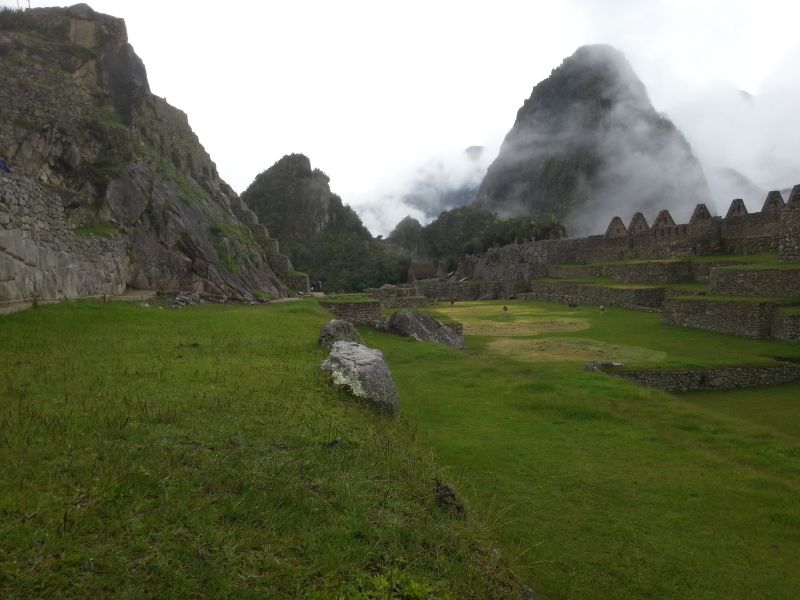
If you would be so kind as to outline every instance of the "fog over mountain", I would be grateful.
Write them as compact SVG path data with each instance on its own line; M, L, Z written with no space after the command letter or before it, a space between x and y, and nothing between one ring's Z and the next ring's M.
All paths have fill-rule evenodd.
M520 109L513 127L507 135L478 192L475 205L503 216L553 216L564 223L572 236L601 233L616 214L625 218L639 211L652 216L664 207L671 210L677 219L687 219L697 202L710 203L709 192L702 170L688 143L670 120L654 110L645 88L622 53L608 45L593 45L580 48L534 88L530 97Z

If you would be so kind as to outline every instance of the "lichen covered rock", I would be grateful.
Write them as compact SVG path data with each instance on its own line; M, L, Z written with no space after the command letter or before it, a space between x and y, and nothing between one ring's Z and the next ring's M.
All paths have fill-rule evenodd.
M333 344L330 355L321 363L321 370L330 372L335 385L343 388L381 413L395 417L400 411L398 395L389 367L380 351L349 341L338 341Z
M413 310L401 310L394 313L389 319L387 328L389 332L413 338L419 341L428 341L446 345L460 349L464 347L463 336L458 334L433 317Z

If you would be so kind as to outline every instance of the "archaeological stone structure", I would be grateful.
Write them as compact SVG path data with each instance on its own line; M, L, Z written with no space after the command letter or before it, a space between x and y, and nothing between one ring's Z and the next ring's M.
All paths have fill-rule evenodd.
M613 218L604 234L585 238L544 240L506 245L463 258L456 273L448 277L423 280L401 286L388 286L368 292L386 307L402 305L403 299L423 296L435 301L475 300L514 297L521 299L614 306L662 313L663 323L752 337L800 341L795 306L800 305L800 184L794 187L786 203L779 191L769 192L759 212L749 213L742 199L733 200L725 217L714 217L703 203L697 205L688 224L677 224L667 210L659 211L651 226L643 213L634 214L627 227L619 216ZM773 257L768 265L749 262L746 255Z

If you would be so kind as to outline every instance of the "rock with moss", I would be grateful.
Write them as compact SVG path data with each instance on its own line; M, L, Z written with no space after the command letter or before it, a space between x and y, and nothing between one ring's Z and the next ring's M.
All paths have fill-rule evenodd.
M330 350L335 342L340 341L348 341L358 343L363 343L360 335L354 325L347 321L339 319L332 319L321 329L318 340L319 344L325 348Z
M390 369L381 352L358 343L347 341L338 341L333 344L330 354L321 364L321 369L330 373L334 385L342 388L380 413L393 417L398 415L400 411L398 393Z

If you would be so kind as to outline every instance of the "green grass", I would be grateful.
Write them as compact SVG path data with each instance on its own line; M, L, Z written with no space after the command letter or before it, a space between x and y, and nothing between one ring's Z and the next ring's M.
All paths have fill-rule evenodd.
M79 237L86 238L93 236L103 238L109 238L118 232L117 227L114 223L108 222L97 222L89 224L82 225L73 229L73 233Z
M680 395L682 399L700 407L748 422L760 424L800 439L800 381L786 384L762 388L734 390L724 392L710 391L688 393Z
M609 359L613 359L615 347L648 349L643 358L626 363L626 367L635 368L686 369L739 365L744 366L773 365L786 356L800 361L800 345L776 340L760 340L661 324L659 314L606 306L606 312L602 314L596 306L584 305L574 311L556 303L505 300L476 303L459 303L454 306L442 304L424 310L440 318L452 318L464 323L469 347L479 351L485 350L497 339L484 335L470 335L485 321L504 321L514 325L509 335L535 340L584 340L606 345ZM587 361L579 353L562 361L575 370ZM504 305L510 308L508 312L501 311ZM469 314L477 311L481 311L475 317ZM660 358L653 358L652 353L658 353Z
M318 366L325 353L317 346L317 332L329 317L312 301L254 307L207 305L178 311L127 304L67 303L0 317L0 598L428 598L516 597L517 588L494 553L490 537L478 514L460 520L442 511L433 500L433 477L455 478L442 472L407 420L384 420L330 387Z
M467 352L385 335L364 327L360 330L367 344L381 349L391 364L406 414L417 422L421 433L499 537L504 555L544 598L795 598L800 582L796 562L800 552L800 506L796 500L800 487L800 440L793 427L775 428L770 422L635 386L616 378L584 372L579 358L528 357L497 351L495 342L575 339L664 353L662 366L732 364L770 361L776 355L800 355L798 345L757 341L658 325L658 315L610 308L603 316L594 308L568 312L553 304L508 302L462 303L429 311L464 321L466 330L488 322L517 336L525 325L543 332L526 338L506 338L498 328L493 336L467 336ZM775 403L774 419L800 420L800 408L785 391L783 403ZM588 327L559 332L552 329L564 318L588 321Z

